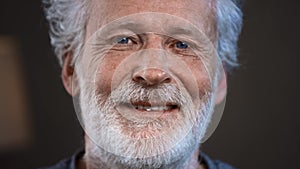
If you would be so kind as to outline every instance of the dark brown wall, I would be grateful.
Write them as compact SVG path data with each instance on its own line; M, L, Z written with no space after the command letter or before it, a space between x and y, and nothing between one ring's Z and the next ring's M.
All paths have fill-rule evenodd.
M297 164L300 152L300 137L299 133L300 125L300 112L297 107L299 100L299 69L300 58L299 51L299 32L300 28L299 17L299 6L296 0L285 1L279 0L248 0L244 6L245 16L244 28L240 39L240 53L241 67L229 77L229 88L226 107L221 123L213 135L203 146L205 152L214 157L228 162L242 169L264 169L299 168ZM60 69L51 51L39 0L28 0L24 1L0 1L0 35L9 35L17 38L20 44L20 59L28 95L27 97L30 109L29 114L32 123L33 133L31 144L20 149L0 151L0 168L6 169L21 168L34 168L52 164L63 158L71 155L76 149L82 145L81 130L74 112L71 98L65 93L60 80Z

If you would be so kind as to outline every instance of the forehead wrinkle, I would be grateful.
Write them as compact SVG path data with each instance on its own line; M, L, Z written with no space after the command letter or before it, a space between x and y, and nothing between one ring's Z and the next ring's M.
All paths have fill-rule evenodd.
M102 0L92 0L93 16L89 18L93 20L94 24L90 26L94 27L91 31L96 30L106 24L121 17L133 14L147 12L160 12L165 13L183 18L194 24L198 29L204 31L208 35L214 37L215 27L214 6L215 0L194 0L180 1L176 0L172 1L156 0L147 1L147 2L139 0L135 1L131 0L116 0L112 1Z
M97 11L97 13L101 13L102 17L106 14L110 14L111 19L117 18L123 16L135 13L148 12L159 12L171 14L171 15L182 14L187 17L190 16L192 10L193 15L196 14L198 18L202 16L201 14L209 13L213 9L213 5L211 5L214 0L188 0L184 1L180 0L167 1L163 0L153 0L146 2L139 0L115 0L111 1L103 0L92 0L92 8L99 7L102 9ZM205 13L201 12L205 10ZM141 5L141 1L143 4Z

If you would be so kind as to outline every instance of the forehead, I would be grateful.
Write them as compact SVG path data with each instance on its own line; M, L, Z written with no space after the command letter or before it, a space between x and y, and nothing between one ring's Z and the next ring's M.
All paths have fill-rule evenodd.
M174 0L170 1L164 0L152 0L148 1L142 0L90 0L90 15L87 26L87 32L86 36L89 37L96 31L104 25L110 22L123 17L134 14L148 12L156 12L163 13L175 16L186 20L191 23L210 36L214 36L216 22L215 15L215 0ZM162 28L165 25L161 25Z

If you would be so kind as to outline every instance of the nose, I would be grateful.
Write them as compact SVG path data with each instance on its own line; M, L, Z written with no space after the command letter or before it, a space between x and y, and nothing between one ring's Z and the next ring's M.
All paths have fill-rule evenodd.
M137 83L148 86L158 85L164 83L169 83L173 80L172 79L170 75L170 74L160 69L154 68L149 68L141 70L140 70L134 73L132 79L134 81Z

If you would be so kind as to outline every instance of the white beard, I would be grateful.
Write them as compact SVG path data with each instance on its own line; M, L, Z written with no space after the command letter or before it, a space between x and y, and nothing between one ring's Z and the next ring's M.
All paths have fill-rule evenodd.
M155 90L149 90L137 85L132 82L125 82L112 92L105 101L104 97L96 93L96 90L88 84L81 83L80 102L82 120L86 134L91 141L86 144L85 160L86 160L90 169L121 168L183 168L183 166L198 147L201 140L204 136L205 132L210 121L213 110L213 105L214 95L210 92L205 92L205 95L201 96L201 101L200 106L196 109L191 97L185 89L177 89L175 86L169 85L164 86ZM146 95L150 100L153 95L159 96L159 101L164 102L170 101L178 103L181 110L178 114L177 118L171 119L135 122L129 120L116 111L115 107L120 103L126 102L130 99L145 99Z

